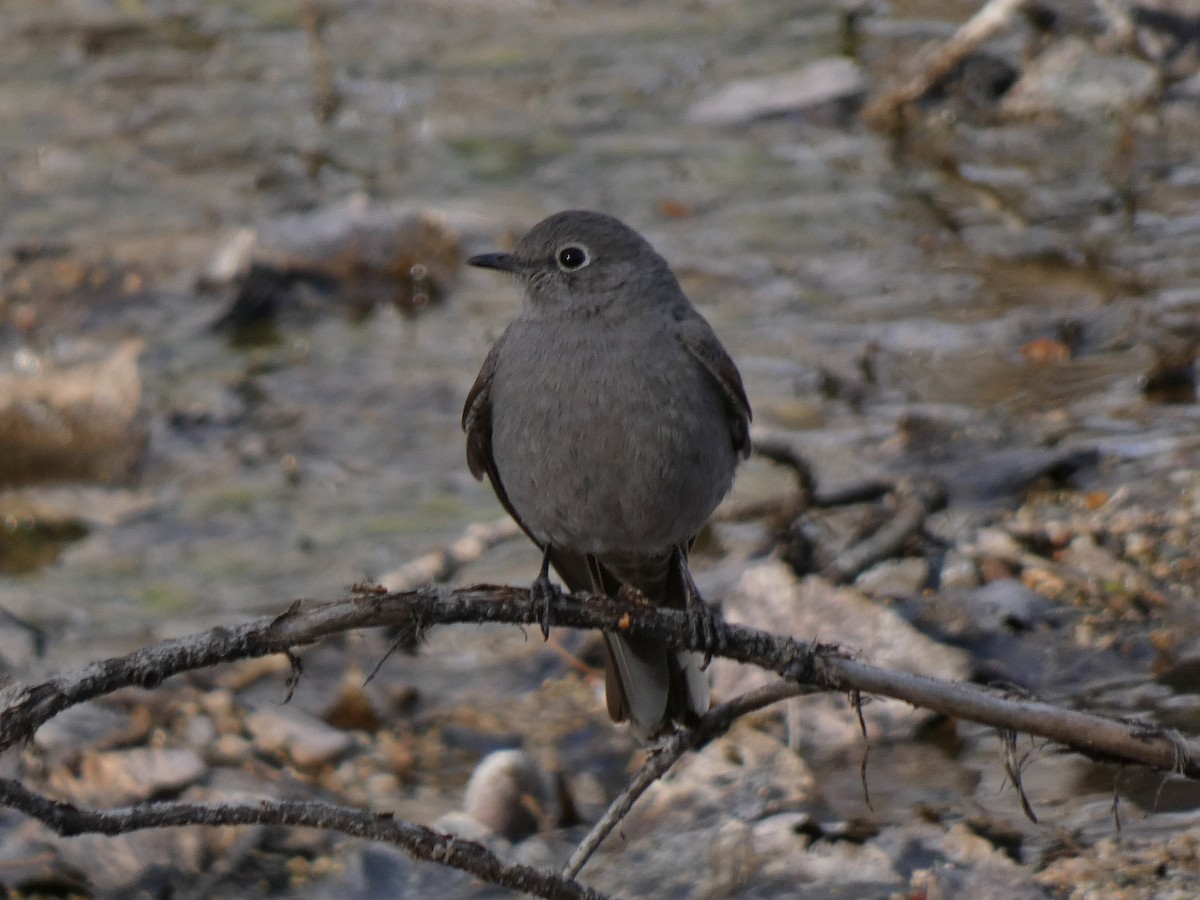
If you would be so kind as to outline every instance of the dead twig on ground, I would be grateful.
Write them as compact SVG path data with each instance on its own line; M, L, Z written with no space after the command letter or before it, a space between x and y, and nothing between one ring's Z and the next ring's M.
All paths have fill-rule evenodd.
M928 516L945 504L945 490L939 481L925 478L906 478L899 481L894 489L896 504L890 519L868 537L843 550L820 574L837 584L849 582L872 565L895 554L905 543L920 532Z
M381 578L380 583L387 589L393 591L411 590L433 583L443 582L454 576L462 567L479 559L489 550L503 543L521 536L522 532L514 520L506 516L492 522L472 524L465 529L462 536L449 545L424 554Z
M982 8L956 31L953 36L936 50L920 72L902 85L890 88L866 106L862 113L864 120L878 127L887 127L900 115L904 107L920 98L950 75L958 65L980 45L1011 20L1024 5L1026 0L990 0Z

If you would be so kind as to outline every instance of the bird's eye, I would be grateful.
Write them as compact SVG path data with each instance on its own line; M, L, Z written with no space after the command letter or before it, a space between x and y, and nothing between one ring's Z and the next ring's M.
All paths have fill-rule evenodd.
M564 271L569 272L577 270L587 265L591 261L587 248L580 245L567 245L558 250L556 257L557 265Z

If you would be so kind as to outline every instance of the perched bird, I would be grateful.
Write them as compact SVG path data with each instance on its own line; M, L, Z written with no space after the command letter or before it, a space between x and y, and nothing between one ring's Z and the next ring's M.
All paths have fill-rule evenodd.
M738 461L748 455L751 412L739 372L706 320L691 304L665 260L638 233L611 216L591 211L564 211L543 220L520 239L512 253L490 253L469 258L468 264L514 274L525 295L522 311L492 347L467 398L463 415L468 465L477 479L487 475L502 504L544 553L533 595L547 603L553 592L547 572L552 565L570 590L617 594L624 585L634 588L653 604L687 610L694 623L711 616L688 571L688 549L711 513L729 490ZM674 651L659 642L605 633L607 706L614 721L629 721L642 738L652 737L672 722L687 722L708 708L708 688L699 653Z

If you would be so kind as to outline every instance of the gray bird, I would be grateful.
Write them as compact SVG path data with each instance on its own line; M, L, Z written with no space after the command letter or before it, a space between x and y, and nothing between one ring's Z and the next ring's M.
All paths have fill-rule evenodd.
M707 322L691 304L664 259L639 234L611 216L590 211L564 211L537 223L509 252L470 257L468 264L513 273L524 291L523 310L492 347L467 398L463 414L469 468L477 479L486 474L504 507L543 551L543 563L532 595L545 601L553 594L547 571L552 564L569 589L615 595L627 584L652 603L687 610L692 617L711 615L695 588L686 563L691 542L730 488L738 461L748 455L751 411L737 368ZM658 642L605 633L607 706L614 721L629 720L640 736L652 737L672 721L688 721L708 709L708 689L698 653L673 651Z

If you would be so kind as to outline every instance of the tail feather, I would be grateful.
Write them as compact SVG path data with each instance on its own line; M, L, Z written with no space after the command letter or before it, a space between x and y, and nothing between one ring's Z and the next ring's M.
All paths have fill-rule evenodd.
M683 692L686 699L685 707L687 712L693 715L700 715L708 710L710 701L708 678L702 667L704 659L703 654L691 651L684 651L675 653L677 666L682 679Z
M709 696L707 677L701 669L702 655L688 651L676 652L660 642L605 633L607 709L615 722L628 721L640 736L648 739L661 730L667 722L692 718L708 710ZM682 609L687 606L691 589L684 553L674 553L660 559L601 563L594 557L566 552L552 548L551 563L571 590L589 590L615 596L623 582L636 588L653 604Z
M667 720L674 679L670 670L669 653L661 643L605 633L607 651L606 670L607 703L610 715L617 721L628 720L643 737L648 737ZM615 697L611 689L615 686L617 690Z

